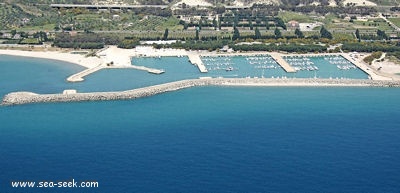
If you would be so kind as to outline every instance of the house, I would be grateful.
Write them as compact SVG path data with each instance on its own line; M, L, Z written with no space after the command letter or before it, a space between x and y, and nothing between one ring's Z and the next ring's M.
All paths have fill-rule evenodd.
M15 34L13 38L14 39L21 39L21 35L19 34Z
M114 20L120 20L121 19L120 15L113 15L112 18Z
M28 18L23 18L21 21L22 24L26 24L30 22L30 19Z
M7 39L11 39L13 37L11 33L4 33L2 36L2 38Z
M295 21L296 20L292 20L287 23L287 28L293 30L294 30L300 27L299 22Z
M76 31L70 31L69 33L71 37L77 36L78 32Z

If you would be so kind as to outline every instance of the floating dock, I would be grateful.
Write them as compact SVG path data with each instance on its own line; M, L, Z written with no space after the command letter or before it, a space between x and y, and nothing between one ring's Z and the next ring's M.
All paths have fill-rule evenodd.
M289 73L293 73L298 72L291 66L290 65L290 64L285 61L279 54L275 53L270 53L270 55L284 70Z
M200 55L194 54L188 54L189 61L194 65L196 65L201 73L207 73L208 71L204 64L203 63L200 57Z

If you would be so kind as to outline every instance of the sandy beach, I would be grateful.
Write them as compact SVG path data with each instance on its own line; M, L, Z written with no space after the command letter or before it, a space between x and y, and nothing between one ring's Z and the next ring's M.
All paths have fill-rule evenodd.
M40 51L41 52L32 51L9 50L8 50L0 49L0 55L8 55L17 56L28 57L39 58L55 60L67 62L72 63L88 68L92 68L104 62L102 59L97 57L85 57L84 55L67 53L63 52L47 51L44 52Z
M384 73L395 74L400 74L400 65L398 64L396 64L387 60L386 60L382 62L375 62L371 65L376 69L380 69L380 71Z

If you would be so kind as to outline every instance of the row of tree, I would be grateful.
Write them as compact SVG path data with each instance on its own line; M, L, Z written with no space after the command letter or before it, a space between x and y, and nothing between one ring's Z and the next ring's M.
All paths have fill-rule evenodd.
M386 52L399 52L400 50L400 43L395 44L393 43L387 43L375 42L369 43L363 42L359 42L357 43L344 43L342 46L342 50L352 52L375 52L379 51Z
M355 33L355 35L359 42L361 42L363 40L388 40L391 38L383 31L378 29L376 33L376 35L372 34L360 34L360 32L358 28Z
M279 45L275 44L268 44L270 45L265 44L261 44L243 45L232 44L228 46L237 51L279 51L294 52L299 53L320 52L326 52L327 48L324 46L312 44L310 45L288 44L283 44Z
M227 40L209 41L199 41L189 40L191 41L187 41L183 42L179 41L175 43L171 44L164 44L166 45L158 44L154 44L153 46L158 49L163 48L173 48L177 49L196 50L208 50L210 51L219 49L224 48L222 47L228 43L228 41Z
M68 33L58 33L56 36L53 44L58 47L65 48L73 48L78 49L76 48L87 49L100 49L104 47L104 45L118 45L118 47L130 49L135 47L140 44L139 39L132 37L128 37L122 36L118 34L111 34L89 33L83 33L72 36Z

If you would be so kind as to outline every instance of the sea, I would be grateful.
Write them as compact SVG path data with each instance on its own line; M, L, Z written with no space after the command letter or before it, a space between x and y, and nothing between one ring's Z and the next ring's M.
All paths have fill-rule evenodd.
M400 89L396 88L294 87L211 87L192 88L134 100L114 101L33 104L15 106L0 106L0 193L82 192L111 193L142 192L179 193L243 193L294 192L305 193L314 192L395 193L400 191ZM29 91L39 93L58 93L66 89L76 89L80 92L122 90L201 75L195 67L186 64L187 58L166 58L160 60L173 61L161 67L167 71L161 76L134 70L104 70L89 76L81 83L66 83L66 77L84 68L71 64L57 61L0 55L0 96L15 91ZM87 188L39 187L39 183L73 182L97 182L98 187ZM36 182L33 188L12 187L14 182Z

